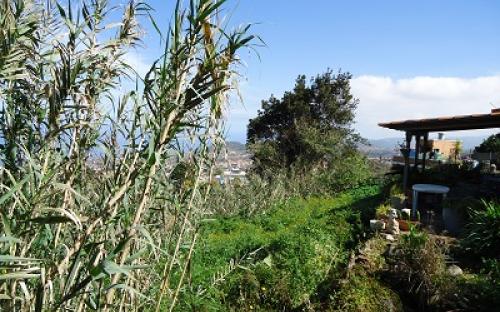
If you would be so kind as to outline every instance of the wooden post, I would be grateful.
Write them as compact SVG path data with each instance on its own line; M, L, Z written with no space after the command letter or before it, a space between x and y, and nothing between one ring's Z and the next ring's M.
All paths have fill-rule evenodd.
M418 172L419 154L420 154L420 143L421 135L422 134L418 133L415 135L416 139L415 152L414 169L415 172Z
M405 195L408 187L409 166L410 166L409 154L411 141L412 139L412 133L407 131L406 133L406 137L405 144L406 142L405 149L406 149L404 153L403 153L405 165L404 163L403 187L403 190Z
M424 141L423 146L424 146L424 150L422 164L422 172L425 171L426 165L426 158L427 152L428 138L429 134L430 133L426 132L423 137Z

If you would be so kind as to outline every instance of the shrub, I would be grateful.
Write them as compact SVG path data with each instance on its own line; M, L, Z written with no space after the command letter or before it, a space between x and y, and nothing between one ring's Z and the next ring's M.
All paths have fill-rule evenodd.
M290 197L294 195L294 190L290 186L289 180L284 174L276 173L272 180L267 180L253 174L249 175L245 183L226 185L215 185L210 195L207 199L206 208L207 212L217 216L223 216L225 217L237 215L244 216L251 216L256 214L265 213L271 210L275 207L283 203Z
M386 218L388 214L390 209L392 207L386 204L380 204L376 209L376 218L380 219L382 218Z
M327 310L338 311L403 311L402 306L398 295L380 280L379 274L387 269L387 264L383 255L387 249L387 240L381 237L376 236L366 241L359 250L358 255L350 260L353 265L348 266L347 278L342 281L337 289L334 289L331 295Z
M483 265L481 269L481 273L484 274L488 275L494 282L499 283L500 283L500 260L498 259L483 259Z
M402 182L398 179L397 179L391 183L389 190L389 195L392 196L397 196L401 194L404 194L404 191L402 186Z
M403 311L403 307L398 295L392 290L380 282L377 278L366 275L364 272L356 272L348 280L341 289L332 296L332 303L329 311L364 312L392 312Z
M500 151L500 133L498 133L490 136L483 141L479 146L475 147L475 152L478 153L491 153L489 152L495 153L499 153Z
M465 274L461 276L456 276L442 275L435 279L436 287L436 291L428 307L429 310L438 311L482 311L486 312L491 311L495 311L500 305L500 283L485 275Z
M414 227L410 227L410 233L401 237L400 245L392 260L393 265L390 269L389 279L396 285L400 285L402 291L416 298L416 303L423 306L428 305L436 291L435 279L445 273L445 256L442 249L438 246L436 242L424 232L418 230Z
M465 230L465 236L461 241L461 246L467 251L477 255L500 258L500 202L483 202L484 209L480 210L471 211L471 219Z

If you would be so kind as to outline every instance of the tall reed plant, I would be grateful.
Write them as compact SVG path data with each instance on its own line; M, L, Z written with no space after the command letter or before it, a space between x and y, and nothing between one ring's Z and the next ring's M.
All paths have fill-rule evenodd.
M127 52L141 43L142 30L139 21L150 17L150 7L143 2L131 1L122 6L112 8L106 0L58 1L15 0L1 2L0 7L0 254L0 308L9 311L41 311L72 310L127 311L173 309L183 289L197 237L197 225L203 216L204 204L210 191L212 167L222 141L224 111L239 75L239 50L251 45L255 38L247 34L249 26L229 32L218 17L225 0L205 0L177 1L170 28L163 36L165 44L164 54L152 64L147 74L138 81L136 89L119 95L123 82L136 74L126 61ZM121 11L120 21L114 21L112 11Z

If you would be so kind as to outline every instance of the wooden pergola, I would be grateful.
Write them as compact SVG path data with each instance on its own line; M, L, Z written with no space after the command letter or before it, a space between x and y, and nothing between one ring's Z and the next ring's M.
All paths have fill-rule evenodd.
M481 129L500 128L500 109L494 109L488 114L464 115L424 119L408 120L383 123L379 123L379 126L395 130L404 131L406 136L405 147L403 154L405 161L403 183L403 187L406 193L408 185L408 179L410 163L409 153L412 140L414 136L416 141L415 154L415 168L418 168L420 149L420 141L424 140L424 146L427 146L428 137L430 132L441 132L465 130L474 130ZM423 153L422 166L424 171L426 162L426 153Z

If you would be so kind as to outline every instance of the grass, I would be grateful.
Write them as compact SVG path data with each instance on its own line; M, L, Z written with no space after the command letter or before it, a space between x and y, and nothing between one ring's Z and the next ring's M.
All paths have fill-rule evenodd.
M180 300L179 310L200 310L204 311L254 309L272 310L286 308L290 309L316 305L331 289L331 282L341 277L351 252L356 245L362 230L361 218L363 209L369 207L374 210L380 199L378 186L369 186L331 198L292 199L269 212L249 218L237 217L225 218L206 223L201 230L200 240L192 260L189 287Z

